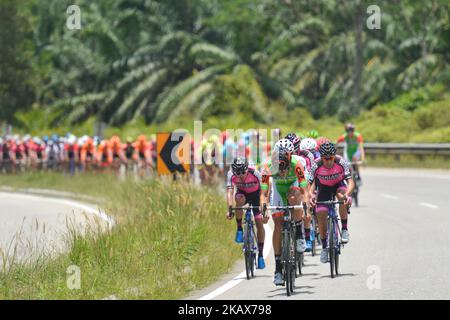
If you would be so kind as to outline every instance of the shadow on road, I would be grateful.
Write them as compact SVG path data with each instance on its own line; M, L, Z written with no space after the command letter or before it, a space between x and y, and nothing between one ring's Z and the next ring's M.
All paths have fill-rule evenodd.
M310 291L301 291L305 289L311 289L315 287L309 286L295 286L294 292L290 294L293 296L301 295L302 294L306 294L310 295L315 293L316 292ZM272 295L267 295L268 298L271 298L283 296L287 298L288 298L286 294L286 290L284 286L280 286L276 289L269 292L271 293L275 293Z
M352 277L357 276L359 275L352 273L346 273L348 274L342 273L344 274L337 274L339 275L335 276L335 278L346 277L350 277L348 276ZM315 280L319 280L325 278L331 278L331 276L329 273L328 275L324 275L319 277L313 278Z

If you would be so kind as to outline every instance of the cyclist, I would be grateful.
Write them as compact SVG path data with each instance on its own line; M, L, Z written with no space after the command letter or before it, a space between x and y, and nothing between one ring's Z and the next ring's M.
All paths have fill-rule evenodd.
M270 204L275 206L282 205L300 205L302 200L309 204L309 195L307 191L307 181L305 178L305 170L302 165L299 156L293 155L294 149L294 145L287 139L281 139L276 144L270 160L265 162L262 168L261 181L261 198L260 202L262 207L269 202L268 198L269 184L270 186ZM274 285L283 285L282 275L281 256L281 235L283 223L283 212L274 212L272 216L275 226L273 234L273 245L276 265L274 279ZM306 245L302 229L303 215L303 210L293 210L293 216L296 226L296 250L301 253L305 251Z
M124 151L124 147L121 142L120 138L117 136L112 136L110 140L110 146L112 154L112 167L114 171L115 171L119 170L122 164L126 164L127 162Z
M3 170L7 173L9 173L13 172L13 167L15 159L15 146L10 136L6 136L4 141L0 141L0 173L4 171Z
M70 175L73 176L75 173L76 166L79 161L78 155L79 155L78 149L79 149L76 136L72 135L70 135L64 145L64 158L67 159L67 164L68 170Z
M97 150L97 163L99 167L103 170L107 168L112 164L113 160L112 150L110 145L110 141L106 139L103 139L99 144Z
M46 164L46 168L49 170L53 170L58 169L62 159L62 150L60 149L59 142L59 138L57 135L53 135L51 139L48 142L46 147L45 154L44 163Z
M46 148L44 142L37 136L33 138L34 144L34 151L36 155L36 162L33 167L35 170L39 170L42 169L43 164L43 160L45 157L45 150Z
M143 177L147 171L147 167L149 170L152 166L152 156L151 151L152 147L150 142L148 142L145 135L140 135L137 140L134 144L134 159L138 166L138 170L141 177Z
M350 171L348 162L343 158L337 155L335 145L329 141L321 145L320 150L321 158L316 160L317 166L312 172L312 176L310 181L311 204L315 206L316 198L313 192L318 188L317 197L317 201L323 201L334 200L335 195L340 200L345 201L344 205L339 205L339 213L342 225L342 235L341 237L342 243L349 243L348 220L347 206L351 206L352 202L351 196L354 186ZM316 205L316 211L318 219L319 232L322 237L326 236L328 209L326 206ZM321 238L323 248L320 259L322 263L328 262L328 252L326 238Z
M26 163L25 145L23 144L22 139L18 136L20 135L14 135L15 155L14 167L14 171L19 171L19 172L23 171Z
M134 167L133 166L135 150L135 148L132 137L128 136L126 139L126 144L125 142L124 150L125 156L127 160L127 166L126 164L127 170L129 170Z
M359 166L356 162L360 160L363 162L365 161L365 153L363 145L363 138L361 134L355 130L355 126L351 123L347 123L345 126L346 133L342 135L338 138L337 143L345 143L345 147L344 154L345 159L355 164L353 166L358 175L360 181Z
M232 207L233 201L233 195L235 187L237 189L234 197L237 207L241 207L248 203L252 206L260 207L261 179L260 173L253 168L249 168L248 159L241 157L235 158L227 175L227 200L229 208ZM263 218L260 209L254 209L253 212L257 230L258 248L258 269L264 269L265 265L263 253L265 234L263 223L267 223L268 218ZM243 235L242 222L243 210L236 210L236 217L237 229L235 241L238 243L243 243ZM227 214L227 219L232 220L232 213L230 209Z
M90 170L91 166L91 164L95 162L96 156L96 148L94 144L94 142L92 138L88 136L83 136L79 141L79 145L81 146L80 151L80 157L81 169L84 170Z

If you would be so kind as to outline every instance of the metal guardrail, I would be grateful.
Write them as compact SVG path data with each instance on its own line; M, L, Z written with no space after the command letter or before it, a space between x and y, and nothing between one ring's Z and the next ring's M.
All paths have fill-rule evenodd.
M429 144L421 143L417 144L411 143L364 143L364 148L366 155L385 155L389 154L399 156L404 154L408 154L422 156L428 155L437 156L443 156L450 157L450 143L434 144ZM344 148L344 144L338 144L338 152L342 152Z

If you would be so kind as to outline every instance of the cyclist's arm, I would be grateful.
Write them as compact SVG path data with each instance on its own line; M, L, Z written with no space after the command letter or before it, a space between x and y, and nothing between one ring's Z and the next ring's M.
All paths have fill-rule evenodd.
M364 162L365 160L365 153L362 141L359 145L361 157L361 161Z
M269 200L268 202L269 197L270 177L271 176L263 172L261 176L261 184L260 203L262 207L264 204L269 205Z
M348 197L350 197L352 194L354 189L355 183L354 185L354 180L351 178L347 180L347 192L344 194Z
M228 207L229 207L233 205L233 200L234 188L232 182L232 177L233 175L231 169L227 174L227 203Z
M347 197L351 196L355 185L351 174L350 165L348 161L342 158L339 159L339 164L343 167L344 171L344 180L348 181L347 182L347 190L345 194Z
M363 145L363 139L361 134L359 134L359 137L358 135L357 140L359 144L359 146L358 146L360 151L361 157L361 161L365 162L365 153Z
M343 135L341 135L337 140L336 142L337 144L345 142L345 136Z

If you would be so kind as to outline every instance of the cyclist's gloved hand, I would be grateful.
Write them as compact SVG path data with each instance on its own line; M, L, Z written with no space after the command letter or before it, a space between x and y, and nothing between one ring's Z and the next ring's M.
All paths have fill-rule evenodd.
M235 213L231 210L232 206L229 206L228 212L227 212L226 216L228 220L231 220L233 218L234 214Z
M312 207L316 206L316 198L315 196L311 196L309 199L310 205Z
M344 205L348 205L346 206L351 207L352 203L352 197L350 196L346 196L344 201Z

